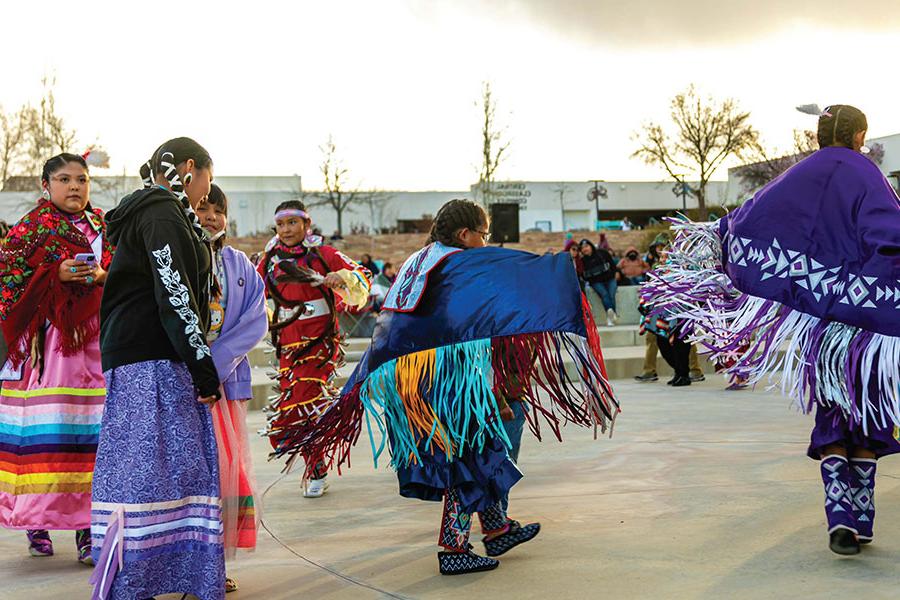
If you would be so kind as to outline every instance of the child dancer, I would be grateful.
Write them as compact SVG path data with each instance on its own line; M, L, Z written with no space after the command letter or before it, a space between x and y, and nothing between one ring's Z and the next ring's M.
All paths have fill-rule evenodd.
M247 355L265 336L268 330L264 283L245 254L225 244L228 219L228 200L222 189L212 183L208 197L199 203L196 213L210 237L213 251L212 270L214 282L210 305L210 330L207 337L222 387L223 398L213 406L212 410L218 448L222 504L223 537L226 559L234 557L236 548L255 549L260 504L252 468L246 424L247 402L252 396L251 370ZM226 577L225 592L237 591L237 582Z
M804 412L816 410L808 456L819 461L824 486L830 550L840 554L855 554L873 537L875 472L878 458L900 451L894 432L900 421L900 311L896 287L900 274L900 200L877 166L860 153L868 127L864 113L849 105L834 105L821 112L818 124L819 150L762 189L755 197L718 222L706 224L677 221L678 236L666 270L655 275L642 291L661 313L675 314L683 323L683 334L702 342L714 359L730 365L726 371L750 386L768 375L779 380Z
M332 383L337 367L344 363L337 313L344 305L361 306L367 301L371 276L364 268L334 248L321 244L321 237L309 235L312 220L300 201L287 201L278 206L275 213L276 235L267 246L259 267L269 297L274 301L275 311L270 328L279 363L277 379L281 393L271 402L268 432L276 456L291 454L291 463L296 456L293 452L295 432L319 417L331 398L339 393ZM321 497L327 489L326 477L328 469L320 454L302 453L307 467L303 482L305 498Z
M372 344L338 399L317 422L295 435L297 451L315 452L328 463L346 464L365 412L376 461L388 441L402 496L445 503L438 540L440 573L449 575L494 569L500 563L493 558L538 535L540 524L522 525L508 518L502 504L513 484L522 476L507 454L509 444L493 389L506 398L519 398L528 404L531 430L539 436L539 414L546 419L558 438L560 420L606 429L619 410L606 379L597 330L567 254L538 255L499 248L486 248L488 221L483 208L467 200L453 200L443 206L435 217L429 244L406 261L385 301ZM473 553L468 541L472 514L479 513L488 558ZM574 360L577 373L572 379L563 364L563 355ZM371 423L386 436L377 447ZM550 399L550 407L543 406L538 388Z

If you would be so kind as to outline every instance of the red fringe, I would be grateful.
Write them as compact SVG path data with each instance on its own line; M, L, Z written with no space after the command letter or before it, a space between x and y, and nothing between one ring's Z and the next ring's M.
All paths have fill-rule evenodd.
M583 292L581 295L582 303L582 311L587 332L588 345L592 353L600 366L600 368L603 379L608 381L607 373L601 347L601 343L596 322L595 322L591 306L586 296Z
M333 402L326 407L318 419L307 419L302 424L290 424L288 437L279 440L275 449L270 455L270 459L289 457L284 470L289 468L299 453L309 456L320 456L328 471L336 467L338 474L342 473L343 467L350 468L350 450L357 442L361 432L364 409L359 397L360 383L348 394L335 398ZM312 477L317 464L307 464L305 468L305 477ZM269 435L277 439L280 432L272 431Z
M544 418L557 439L561 441L560 425L568 422L587 427L595 427L604 419L613 420L618 411L611 389L605 379L599 381L599 389L595 384L599 373L591 373L587 366L582 363L582 381L573 382L566 371L563 355L569 353L558 336L552 333L538 333L495 338L492 342L495 391L507 398L526 400L531 410L525 413L531 430L537 438L541 439L539 416ZM541 399L540 390L550 398L550 406L546 407Z

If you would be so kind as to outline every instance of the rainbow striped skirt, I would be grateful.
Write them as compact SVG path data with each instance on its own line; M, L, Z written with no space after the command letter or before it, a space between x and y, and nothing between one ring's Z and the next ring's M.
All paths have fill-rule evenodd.
M0 526L16 529L78 530L90 527L90 511L92 475L105 396L105 382L101 371L99 346L96 339L75 355L64 357L56 350L59 333L49 325L46 336L43 373L26 362L17 381L4 381L0 390Z

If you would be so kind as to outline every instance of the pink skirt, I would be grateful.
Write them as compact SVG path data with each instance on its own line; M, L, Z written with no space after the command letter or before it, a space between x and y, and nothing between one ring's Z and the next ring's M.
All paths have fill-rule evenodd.
M90 341L82 351L72 356L64 356L58 351L59 333L52 325L47 328L45 342L43 375L26 360L20 381L3 381L0 393L0 526L13 529L79 530L91 527L91 487L100 426L106 393L101 366L98 338Z
M212 409L214 427L218 448L221 487L223 534L226 558L234 558L237 548L252 549L256 547L257 530L259 522L259 498L256 483L253 474L246 423L247 406L246 402L222 398Z

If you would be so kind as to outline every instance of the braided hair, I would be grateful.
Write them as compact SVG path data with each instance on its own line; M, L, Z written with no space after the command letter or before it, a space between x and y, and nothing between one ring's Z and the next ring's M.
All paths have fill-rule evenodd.
M853 137L861 131L867 130L868 126L865 114L855 107L848 105L831 105L824 110L820 116L818 122L817 138L820 148L837 145L853 149Z
M201 169L210 167L212 163L209 153L199 144L191 138L182 137L169 140L160 146L151 157L140 169L140 174L145 188L153 187L158 174L164 175L172 192L181 203L184 211L195 232L202 241L208 239L208 235L200 223L190 204L189 199L184 190L184 185L177 171L177 166L190 159L194 160L195 165Z
M481 206L467 199L453 199L444 204L438 211L434 219L427 244L438 242L448 246L462 248L463 244L455 235L460 229L467 228L471 230L477 230L488 223L487 214Z

